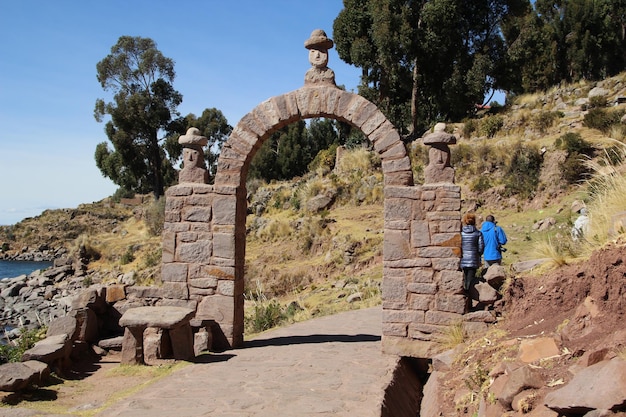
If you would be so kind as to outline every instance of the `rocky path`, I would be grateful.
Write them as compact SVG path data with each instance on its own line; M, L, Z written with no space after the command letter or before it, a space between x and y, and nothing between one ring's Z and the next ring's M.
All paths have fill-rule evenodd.
M243 348L209 356L205 362L188 366L100 412L97 417L169 417L218 416L223 417L276 416L380 416L383 391L391 379L396 357L382 354L380 341L381 327L381 308L375 308L352 311L299 323L283 328L269 331L246 343Z

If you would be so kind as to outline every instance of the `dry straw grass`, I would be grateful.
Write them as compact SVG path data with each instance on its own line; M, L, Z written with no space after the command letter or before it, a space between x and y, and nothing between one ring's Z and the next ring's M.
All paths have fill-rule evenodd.
M591 199L588 204L590 222L588 232L584 238L584 247L588 253L604 245L610 240L615 239L620 235L625 233L623 229L613 230L613 234L608 234L613 228L613 219L616 214L623 213L626 206L626 179L624 175L626 168L626 144L616 141L612 151L607 151L604 156L598 160L587 160L587 165L593 173L591 178L588 182Z

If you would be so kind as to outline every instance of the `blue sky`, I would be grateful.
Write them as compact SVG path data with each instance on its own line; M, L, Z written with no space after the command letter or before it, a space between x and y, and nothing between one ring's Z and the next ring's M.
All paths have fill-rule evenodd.
M110 99L96 79L96 64L107 55L121 35L153 38L162 53L175 61L176 76L173 87L184 96L179 113L200 115L205 108L218 108L232 126L264 100L302 87L305 72L310 68L308 52L302 45L314 29L323 29L331 38L333 21L343 7L343 0L317 0L312 2L297 0L180 0L176 2L160 0L110 0L105 2L69 0L0 0L0 225L15 224L24 218L38 215L47 208L75 208L80 204L98 201L112 194L118 187L103 176L95 165L94 152L97 144L106 140L103 123L96 122L93 113L96 98ZM330 51L328 66L335 71L337 83L356 93L360 70L341 61L333 47Z
M74 208L80 204L98 201L112 194L118 188L95 167L94 152L97 144L106 140L103 123L96 122L92 113L97 98L109 98L96 79L96 64L107 55L120 36L125 35L153 38L162 53L175 61L176 76L173 86L184 96L179 113L200 115L204 109L214 107L222 111L231 125L235 126L243 116L264 100L300 88L309 65L308 52L302 45L314 29L324 29L331 38L333 21L343 6L342 0L318 0L311 2L296 0L196 0L163 1L155 0L68 1L0 0L0 150L0 225L14 224L26 217L36 216L47 208ZM337 84L344 84L349 91L356 91L360 71L342 62L332 48L328 66L335 71Z

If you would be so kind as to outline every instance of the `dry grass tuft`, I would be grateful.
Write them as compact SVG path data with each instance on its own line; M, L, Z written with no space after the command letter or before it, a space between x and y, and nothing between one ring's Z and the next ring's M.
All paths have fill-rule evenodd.
M435 339L440 345L446 349L451 349L463 343L467 340L467 333L466 333L462 322L458 322L447 327L436 335Z

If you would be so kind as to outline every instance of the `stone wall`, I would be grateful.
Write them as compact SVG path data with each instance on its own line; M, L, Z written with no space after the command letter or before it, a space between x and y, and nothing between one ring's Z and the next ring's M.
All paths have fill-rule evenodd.
M437 349L437 345L433 340L433 335L443 330L446 326L462 321L466 300L462 286L463 276L459 269L460 247L460 187L453 184L427 184L422 186L385 188L383 268L383 321L382 326L383 350L388 353L428 359Z
M197 183L184 183L169 188L166 194L165 221L163 236L162 278L164 290L164 300L162 305L180 305L190 307L197 311L194 322L211 321L215 323L213 330L214 345L224 348L241 345L243 341L243 270L245 255L245 234L236 239L237 209L237 190L232 187L222 187ZM245 226L245 210L239 220Z

